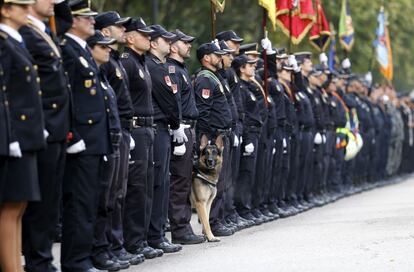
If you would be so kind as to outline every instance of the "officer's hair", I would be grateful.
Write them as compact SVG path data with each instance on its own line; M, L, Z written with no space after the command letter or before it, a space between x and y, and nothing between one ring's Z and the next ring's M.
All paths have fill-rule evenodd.
M240 68L236 69L235 70L236 73L239 78L241 75L241 68L245 68L246 66L246 64L243 64Z

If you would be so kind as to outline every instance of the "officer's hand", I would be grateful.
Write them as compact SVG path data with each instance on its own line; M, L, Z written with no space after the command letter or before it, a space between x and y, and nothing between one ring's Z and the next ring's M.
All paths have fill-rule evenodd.
M324 66L327 66L328 62L328 58L326 54L324 52L320 54L319 57L320 64Z
M351 67L351 63L349 59L350 58L345 58L342 62L342 67L345 71L345 69L349 69Z
M45 128L43 131L43 135L45 140L48 138L50 134L49 133Z
M287 143L286 138L283 138L282 144L283 146L283 148L287 148Z
M238 135L234 135L234 138L233 147L238 147L240 142L239 141L238 137L236 136Z
M86 150L86 146L84 141L82 140L81 140L67 148L66 152L69 154L76 154L81 152L85 150Z
M273 50L271 41L266 37L267 38L262 39L261 42L262 47L266 52L267 56L268 55L276 53L274 50Z
M186 152L186 148L184 143L182 144L174 147L173 154L176 156L183 156Z
M314 143L318 145L322 144L323 141L322 136L319 132L317 134L316 132L314 139Z
M188 141L188 139L186 135L185 136L185 131L183 131L187 128L190 128L190 125L180 124L179 128L176 130L174 130L172 131L173 135L173 142L179 143L183 143Z
M9 155L12 157L16 158L20 158L22 157L22 153L20 147L19 142L16 141L9 144Z
M294 68L292 69L296 72L299 72L300 71L300 67L299 67L295 56L293 55L289 55L288 60L288 64Z
M246 156L250 156L254 151L254 147L253 143L251 143L245 146L243 155Z
M130 150L134 150L135 148L135 142L132 136L130 136Z

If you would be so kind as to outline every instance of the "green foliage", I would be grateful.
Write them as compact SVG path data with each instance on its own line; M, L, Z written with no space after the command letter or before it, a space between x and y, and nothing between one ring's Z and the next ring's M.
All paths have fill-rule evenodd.
M123 15L136 17L141 16L149 24L154 23L154 6L157 11L157 22L163 25L170 30L178 28L187 33L197 37L192 47L196 48L200 44L211 40L210 0L154 0L150 1L138 0L93 0L94 6L100 10L116 10ZM414 7L411 0L384 1L388 17L394 60L394 83L399 90L406 91L414 88L414 44L412 40L414 33ZM359 73L364 73L373 67L374 79L378 82L385 81L378 72L378 67L373 57L373 51L372 44L375 38L375 29L377 25L377 15L382 1L362 0L350 0L351 11L356 34L354 47L349 56L351 58L353 71ZM245 38L246 42L260 41L263 31L261 26L263 15L263 11L258 5L256 0L226 0L226 7L224 13L217 15L216 32L227 29L232 29ZM328 19L337 29L341 4L341 0L321 0ZM276 47L288 47L289 40L278 28L275 32L269 32L269 37ZM293 51L309 50L317 53L305 37L300 45L291 47ZM189 63L192 70L196 69L198 64L194 56ZM340 59L346 57L338 45L337 52Z

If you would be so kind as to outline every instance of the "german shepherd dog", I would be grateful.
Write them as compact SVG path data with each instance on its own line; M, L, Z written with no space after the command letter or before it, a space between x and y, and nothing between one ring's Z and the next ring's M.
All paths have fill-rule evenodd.
M196 210L202 225L204 234L206 235L209 242L218 242L221 240L215 237L212 232L209 221L210 209L213 201L217 193L217 189L216 187L222 167L222 157L224 146L222 135L218 136L214 144L210 144L208 138L203 134L200 144L200 154L198 162L198 166L194 167L192 184L191 201Z

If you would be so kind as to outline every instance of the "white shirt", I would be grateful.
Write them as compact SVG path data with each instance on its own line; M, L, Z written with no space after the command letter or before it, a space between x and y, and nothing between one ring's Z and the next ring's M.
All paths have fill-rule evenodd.
M77 42L82 48L86 50L87 44L88 43L84 40L73 34L69 33L65 33L65 35L71 38Z
M23 39L19 32L11 27L7 25L3 24L0 23L0 30L1 30L5 32L20 43L24 42L23 41Z
M32 21L34 25L42 31L45 32L46 28L46 27L45 23L31 15L28 15L28 18Z

